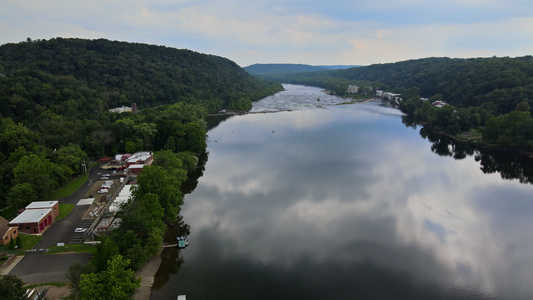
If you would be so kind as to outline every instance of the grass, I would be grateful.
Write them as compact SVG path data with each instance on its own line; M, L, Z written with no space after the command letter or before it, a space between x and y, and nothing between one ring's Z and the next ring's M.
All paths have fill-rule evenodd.
M56 218L56 220L59 220L64 218L72 211L75 206L74 204L59 204L59 209L60 213Z
M97 245L93 244L68 244L64 246L52 246L47 250L49 250L47 254L53 254L69 252L86 253L95 253L97 248Z
M70 195L80 188L86 181L88 179L88 175L83 175L73 179L58 189L53 192L48 198L48 200L56 200Z
M33 288L37 288L43 286L50 286L63 287L68 285L68 283L64 282L46 282L48 283L36 284L32 284L24 286L24 287L28 289Z
M28 250L33 248L42 238L42 236L23 234L19 234L21 241L22 247L18 249L11 250L9 249L9 245L1 246L0 247L0 252L5 253L15 254L19 255L24 254L23 250Z

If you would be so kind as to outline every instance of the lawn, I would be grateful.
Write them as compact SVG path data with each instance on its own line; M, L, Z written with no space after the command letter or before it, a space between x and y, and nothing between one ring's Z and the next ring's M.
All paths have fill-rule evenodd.
M64 246L51 246L48 250L48 254L52 254L68 252L89 253L95 253L97 248L97 244L67 244Z
M9 245L4 246L0 246L0 252L4 253L19 254L23 254L22 250L28 250L33 248L42 238L42 236L23 234L19 234L20 238L21 238L22 248L13 250L9 250Z
M60 213L55 220L59 220L64 218L72 211L75 206L74 204L59 204L59 209Z
M53 192L48 199L49 200L56 200L70 195L80 188L86 181L88 179L88 175L82 175L70 181L58 189Z

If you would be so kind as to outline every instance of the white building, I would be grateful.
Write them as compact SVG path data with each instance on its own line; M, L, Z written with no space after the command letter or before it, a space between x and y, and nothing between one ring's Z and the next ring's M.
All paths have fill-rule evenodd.
M109 112L119 113L128 112L132 112L132 107L125 106L121 106L123 107L120 107L109 109Z
M355 85L349 85L347 89L347 93L351 93L355 94L359 92L359 86Z

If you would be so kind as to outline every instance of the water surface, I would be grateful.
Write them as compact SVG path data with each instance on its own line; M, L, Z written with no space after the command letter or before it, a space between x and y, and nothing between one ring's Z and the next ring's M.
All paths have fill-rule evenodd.
M275 106L279 110L300 108L296 111L231 117L209 131L208 159L195 191L186 196L182 212L184 222L190 226L190 246L184 250L168 249L163 253L164 260L153 288L152 299L176 299L177 295L186 294L188 299L516 299L533 298L533 217L533 186L528 183L528 168L521 168L516 161L498 165L500 169L521 170L518 175L506 180L494 165L499 161L489 154L443 142L438 137L422 138L418 128L405 127L397 110L383 107L373 102L368 104L318 107L306 104L280 104L277 94L270 106L267 98L257 110ZM311 104L319 89L288 85L290 97L302 98Z

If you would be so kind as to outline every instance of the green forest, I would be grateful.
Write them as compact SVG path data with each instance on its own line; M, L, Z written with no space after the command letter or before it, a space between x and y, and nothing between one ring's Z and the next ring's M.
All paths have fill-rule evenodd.
M428 58L339 70L299 73L267 74L260 77L282 82L322 87L340 96L349 96L346 91L349 84L362 86L361 91L366 92L370 89L378 89L401 94L403 101L400 107L408 116L407 123L414 122L438 132L455 135L473 130L482 137L482 144L533 152L533 121L530 108L533 104L533 56L515 58L501 57L462 59L440 58ZM438 99L449 104L441 108L435 108L430 104ZM420 99L429 99L429 103Z
M121 226L102 241L91 263L85 266L74 265L67 275L72 293L72 299L128 299L140 283L132 274L159 251L167 226L176 224L183 199L182 185L196 168L197 160L194 156L205 155L208 113L223 109L241 111L250 110L252 102L282 90L281 84L252 76L230 60L220 57L160 46L112 41L101 39L96 40L56 38L48 40L28 40L23 43L0 45L0 193L0 208L2 216L12 219L18 210L33 201L46 200L52 192L73 178L83 175L86 166L100 157L111 156L117 153L133 153L139 151L154 151L154 165L145 168L138 178L135 199L123 207L120 213L122 220ZM136 103L137 111L120 113L110 112L111 107L131 106Z
M301 64L254 64L243 68L244 70L253 75L258 75L275 74L284 73L307 72L312 72L316 71L327 70L326 67Z
M206 119L209 112L224 108L238 110L248 110L253 101L281 90L281 84L254 78L229 59L161 46L111 41L102 39L95 40L55 38L48 40L36 40L0 46L0 156L1 160L0 191L0 208L10 203L19 206L37 199L45 199L51 191L82 172L81 162L108 155L146 150L157 151L167 149L178 152L202 153L205 149ZM130 105L135 102L140 113L110 113L109 108Z

